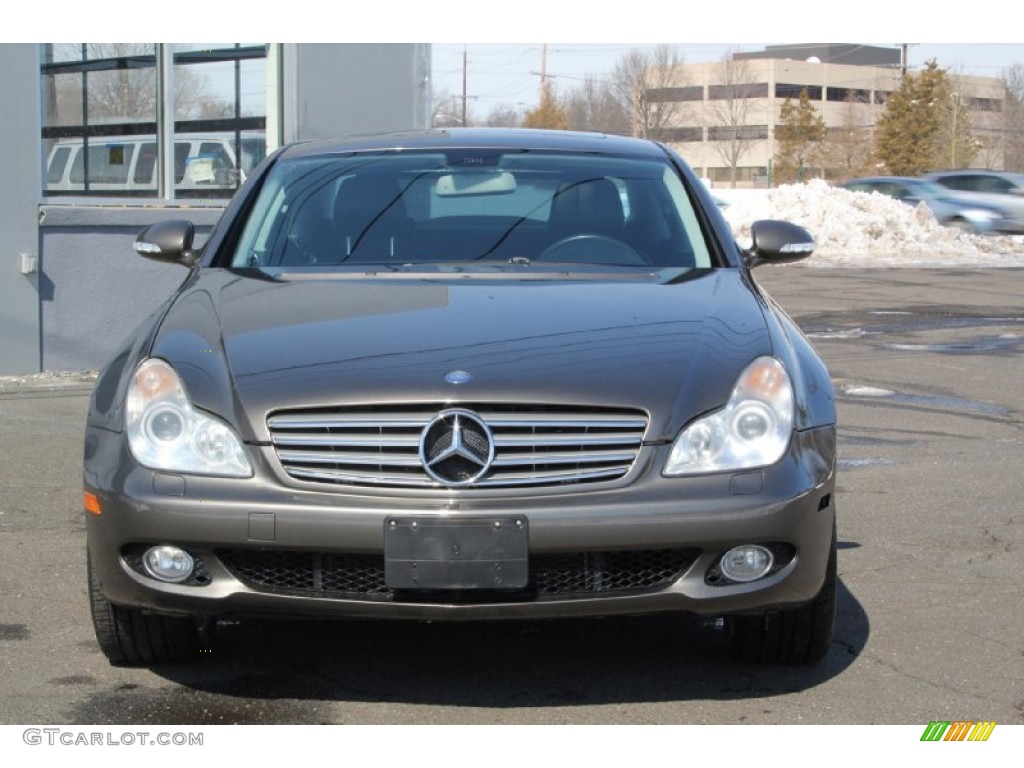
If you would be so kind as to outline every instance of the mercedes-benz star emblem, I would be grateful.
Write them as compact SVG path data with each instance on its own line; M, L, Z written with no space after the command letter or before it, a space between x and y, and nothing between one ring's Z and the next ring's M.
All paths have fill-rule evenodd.
M471 374L463 370L454 370L449 372L444 376L444 380L449 383L457 385L467 383L474 377Z
M470 411L459 409L449 409L438 414L422 431L420 441L420 459L426 473L434 480L444 485L454 487L471 485L485 475L494 460L494 440L491 431L478 415Z

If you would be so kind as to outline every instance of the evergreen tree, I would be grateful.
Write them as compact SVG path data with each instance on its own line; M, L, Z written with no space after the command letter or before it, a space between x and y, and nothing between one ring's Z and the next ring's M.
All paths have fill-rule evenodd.
M781 107L779 123L776 127L775 134L778 149L775 160L773 177L778 182L803 181L815 166L820 166L822 147L827 135L826 124L815 108L809 96L807 88L803 88L796 104L787 98Z
M566 111L553 96L546 80L542 86L540 102L536 108L527 112L523 120L523 126L527 128L537 128L563 130L568 129L568 115Z
M978 147L971 134L971 123L968 110L956 93L947 72L940 68L935 60L929 60L919 74L905 74L899 88L890 95L876 128L875 155L889 174L916 176L935 169L968 166L973 160Z

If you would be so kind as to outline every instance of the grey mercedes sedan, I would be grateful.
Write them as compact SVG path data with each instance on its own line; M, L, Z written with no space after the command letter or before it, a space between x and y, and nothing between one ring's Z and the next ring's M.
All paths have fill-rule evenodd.
M423 620L503 620L683 612L723 618L728 639L742 660L807 664L823 658L831 644L836 592L835 485L836 407L829 375L807 339L751 277L752 266L809 257L814 241L804 229L782 221L754 221L750 247L740 249L710 196L683 160L666 145L628 138L547 131L463 129L296 144L272 154L246 181L201 249L194 249L191 223L163 222L141 232L134 247L140 255L189 269L181 286L125 343L98 379L87 420L84 475L90 605L99 646L113 664L160 664L187 658L208 643L219 619L257 616Z

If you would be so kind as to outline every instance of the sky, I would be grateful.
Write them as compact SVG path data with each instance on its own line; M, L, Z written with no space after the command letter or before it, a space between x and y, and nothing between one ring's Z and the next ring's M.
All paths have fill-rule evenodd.
M463 52L466 56L468 111L478 117L485 117L495 106L506 105L522 109L535 107L539 93L543 43L469 43L433 43L433 77L435 93L447 92L458 100L462 93ZM934 57L943 68L965 74L998 77L1005 68L1015 63L1024 64L1024 33L1021 43L989 43L971 44L911 43L908 49L908 62L911 68L919 67ZM589 76L607 76L621 57L632 49L650 47L651 43L604 43L573 42L547 44L547 74L551 76L557 90L569 90ZM686 62L691 63L720 60L730 50L754 51L763 49L767 43L689 43L664 40L673 45ZM820 37L793 36L769 44L820 42ZM895 48L898 44L887 42L872 44Z

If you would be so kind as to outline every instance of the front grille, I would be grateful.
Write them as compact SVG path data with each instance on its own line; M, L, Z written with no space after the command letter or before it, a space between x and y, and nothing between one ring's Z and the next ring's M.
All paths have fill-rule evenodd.
M494 436L494 458L489 470L468 486L474 488L531 487L600 482L626 476L636 459L647 427L647 414L634 410L585 408L569 406L496 405L460 404L458 408L478 416ZM420 458L421 437L428 424L451 405L420 405L416 406L376 406L280 411L269 416L268 426L274 448L285 471L295 479L321 483L388 488L445 488L426 473Z
M506 599L529 597L554 599L601 594L626 593L664 588L677 580L699 555L699 550L692 548L681 549L586 552L533 556L530 560L530 580L525 590L503 593ZM393 600L396 596L385 584L383 556L264 550L217 550L217 555L230 572L250 589L298 596L374 600ZM494 599L494 592L488 592L488 600Z

